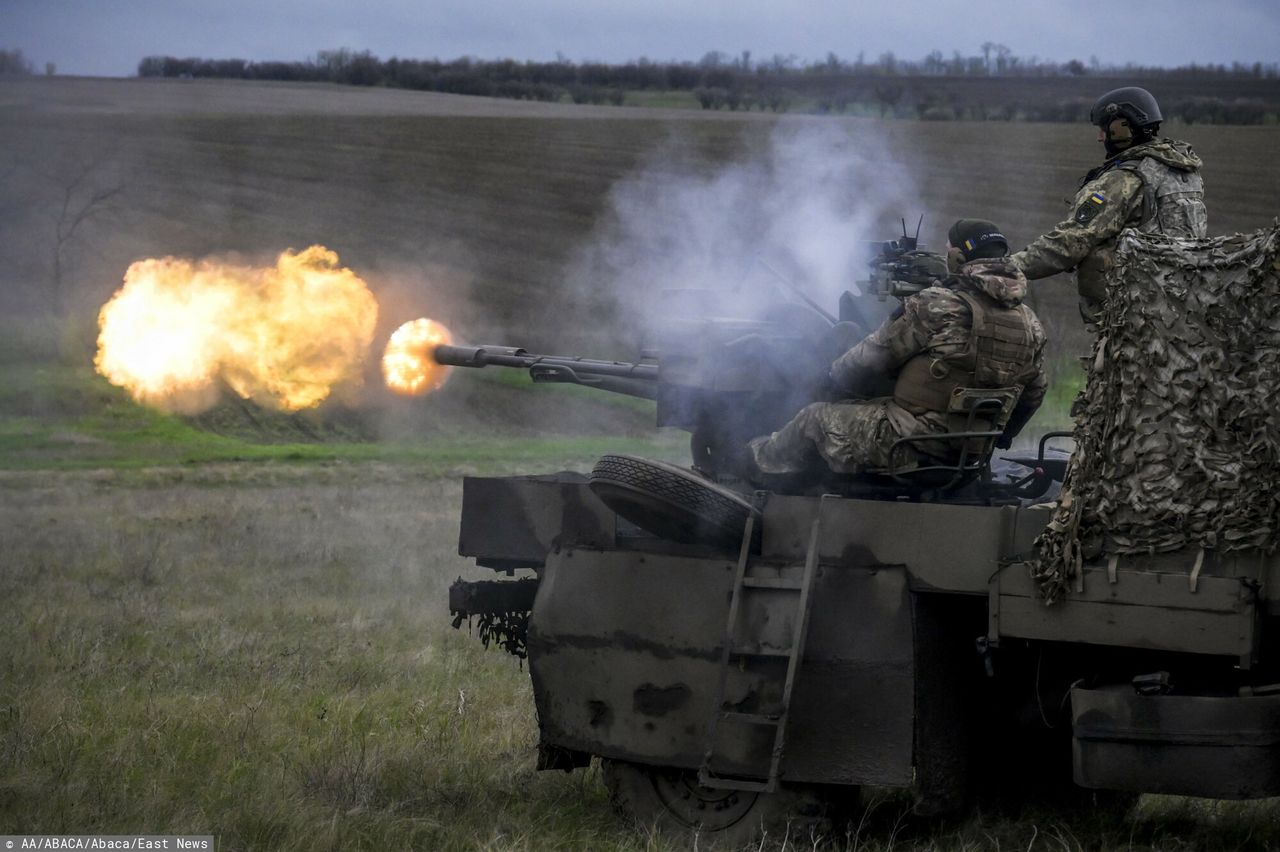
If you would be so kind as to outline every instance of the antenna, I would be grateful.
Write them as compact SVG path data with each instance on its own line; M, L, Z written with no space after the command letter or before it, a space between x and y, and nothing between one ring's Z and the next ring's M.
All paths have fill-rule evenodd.
M902 248L907 251L913 251L917 249L919 245L919 235L922 225L924 216L922 213L917 223L914 237L908 234L905 217L901 217L902 232L903 236L901 242Z

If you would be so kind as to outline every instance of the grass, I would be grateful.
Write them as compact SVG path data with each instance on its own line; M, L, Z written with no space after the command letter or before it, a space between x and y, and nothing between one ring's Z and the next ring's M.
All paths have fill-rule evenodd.
M490 577L453 555L460 482L381 465L283 467L257 464L201 468L204 478L163 471L45 471L40 475L0 472L0 596L7 602L0 628L0 833L215 833L225 849L681 849L684 845L636 830L611 811L597 769L570 774L535 772L536 721L528 677L514 659L448 627L446 587L455 576ZM949 824L918 823L903 815L910 799L888 791L872 794L868 816L826 847L846 850L1117 849L1273 848L1280 839L1273 803L1232 804L1149 796L1125 819L1109 820L1090 813L1030 811L1017 818L983 813Z
M595 779L578 777L525 793L532 779L528 680L509 657L484 653L479 644L448 628L442 612L445 586L459 567L449 553L459 489L454 481L291 485L269 478L228 491L186 486L121 492L68 473L53 486L20 495L54 500L33 516L10 489L4 510L6 566L0 585L16 616L6 620L0 696L0 822L7 832L184 831L201 824L223 836L223 848L347 848L385 845L463 848L528 834L540 823L567 821L585 830L578 801ZM593 824L617 829L602 807Z
M1037 436L1046 432L1069 430L1073 427L1071 408L1078 393L1083 389L1086 375L1078 360L1069 358L1061 358L1047 362L1044 368L1050 385L1039 410L1024 430L1028 437Z
M635 90L627 93L625 105L642 107L672 109L701 109L700 103L692 91L678 90Z
M565 384L534 385L524 370L455 370L444 390L423 399L400 399L376 387L377 375L367 378L365 397L354 406L326 405L317 410L288 414L265 409L230 394L214 410L190 417L167 413L135 403L126 392L93 372L82 331L42 318L0 318L0 470L140 469L160 465L196 466L219 463L346 464L369 462L407 466L427 475L538 469L582 469L606 451L626 451L674 459L686 452L683 435L653 430L653 402ZM482 412L491 412L483 428L455 428L460 421L476 424Z
M128 469L170 464L191 465L225 462L312 463L321 462L347 463L372 461L409 465L430 475L495 472L531 467L556 469L589 467L592 460L607 452L630 452L663 458L683 448L678 442L656 439L649 441L608 437L586 438L556 438L456 439L424 444L341 443L299 443L261 444L205 433L160 415L144 427L121 430L102 429L93 417L80 422L84 431L70 432L15 421L0 428L0 466L12 470L66 470L112 468ZM85 432L108 435L99 441L83 438Z

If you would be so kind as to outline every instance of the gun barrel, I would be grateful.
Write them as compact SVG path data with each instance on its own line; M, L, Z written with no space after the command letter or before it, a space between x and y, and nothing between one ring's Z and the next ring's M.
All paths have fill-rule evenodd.
M497 345L469 346L442 345L436 347L433 354L436 361L443 365L473 368L480 368L490 365L527 369L540 368L565 368L578 375L624 378L655 382L658 377L658 365L652 364L596 360L575 356L545 355L531 353L521 348Z

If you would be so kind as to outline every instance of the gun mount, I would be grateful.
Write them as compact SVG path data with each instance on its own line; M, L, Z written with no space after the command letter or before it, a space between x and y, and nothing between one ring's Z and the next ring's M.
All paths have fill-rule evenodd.
M597 360L574 355L548 355L504 345L463 346L441 345L433 351L437 363L466 368L502 367L528 370L531 380L540 383L569 383L656 401L656 426L677 428L690 433L693 459L703 470L716 474L727 471L735 453L751 438L777 429L804 405L827 396L827 370L831 362L861 337L861 328L850 321L831 321L805 305L790 303L770 307L767 319L720 317L673 320L664 328L655 348L643 351L635 362ZM677 291L674 299L689 301L690 291Z

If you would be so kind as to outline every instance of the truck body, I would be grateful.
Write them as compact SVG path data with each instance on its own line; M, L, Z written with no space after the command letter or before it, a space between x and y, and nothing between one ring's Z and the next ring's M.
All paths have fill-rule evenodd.
M528 604L527 650L541 735L540 764L550 769L584 765L590 757L699 772L711 751L725 777L765 777L776 732L745 717L723 730L722 706L743 713L778 707L784 662L800 612L788 583L800 584L807 562L815 562L803 654L795 680L778 779L795 784L920 786L946 801L960 803L978 780L975 763L1012 757L1065 717L1068 724L1039 770L1089 788L1233 798L1280 796L1280 689L1270 644L1280 624L1280 602L1267 593L1280 581L1280 558L1254 553L1206 560L1192 582L1193 560L1179 553L1086 565L1082 587L1071 599L1046 608L1019 562L1049 518L1043 506L992 506L773 495L763 502L759 550L739 553L661 540L631 525L602 503L579 474L469 479L465 481L460 552L502 572L526 569L538 578ZM743 559L743 576L761 581L729 636L736 574ZM1133 685L1136 677L1171 672L1151 689ZM749 658L726 656L726 643L760 652ZM1028 731L1009 726L1039 705Z

